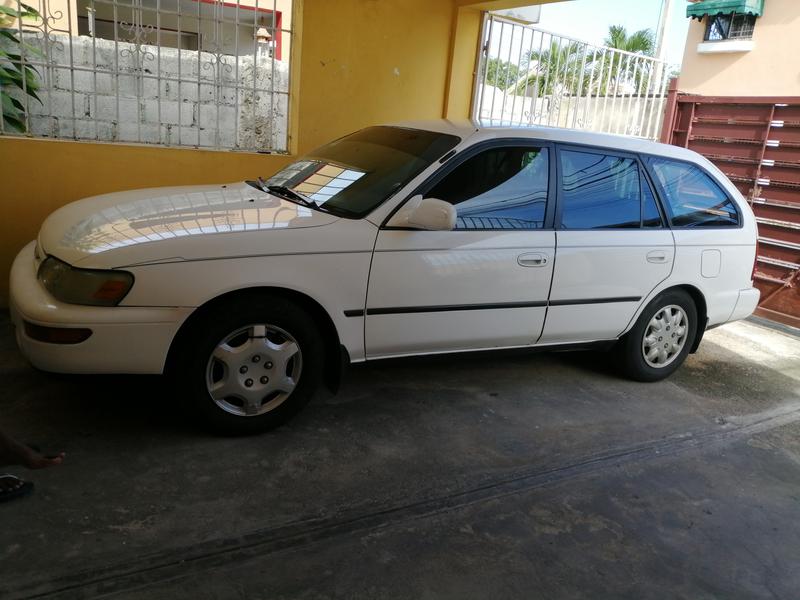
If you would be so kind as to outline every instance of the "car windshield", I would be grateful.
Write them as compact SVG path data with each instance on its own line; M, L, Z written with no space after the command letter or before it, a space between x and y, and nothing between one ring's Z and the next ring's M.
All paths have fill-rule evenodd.
M344 217L355 218L363 217L390 197L427 167L459 143L459 137L429 131L396 127L379 126L364 129L323 146L302 159L286 167L266 181L260 180L257 185L291 201L311 200L307 204Z

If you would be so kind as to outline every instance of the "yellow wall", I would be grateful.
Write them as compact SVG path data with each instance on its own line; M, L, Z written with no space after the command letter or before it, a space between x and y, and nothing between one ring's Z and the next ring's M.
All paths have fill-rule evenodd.
M450 0L305 0L299 109L301 120L299 151L304 152L341 134L372 124L408 118L437 118L442 116L453 6Z
M408 119L468 117L481 13L464 0L295 0L290 117L290 147L295 156L344 134L372 124ZM0 185L0 306L6 302L8 269L18 249L35 236L44 217L59 206L89 195L142 187L235 181L258 175L268 176L293 159L289 156L205 151L185 149L0 137L0 160L3 176ZM520 0L481 1L481 7L505 8L519 4Z
M707 95L768 96L800 96L800 2L796 0L766 0L763 16L757 18L753 36L754 48L749 52L725 54L699 54L696 47L703 41L706 19L701 22L694 19L690 23L678 88L683 92Z
M457 6L453 14L453 22L451 36L447 85L445 91L445 105L443 111L444 117L458 119L470 113L473 91L474 74L478 49L476 42L480 37L483 13L477 8Z

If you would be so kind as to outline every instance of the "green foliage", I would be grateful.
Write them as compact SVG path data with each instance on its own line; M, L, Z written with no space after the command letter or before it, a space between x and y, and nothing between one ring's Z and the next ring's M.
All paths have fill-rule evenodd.
M653 32L649 29L643 29L635 32L629 36L625 27L617 25L609 27L609 33L604 42L605 45L616 49L648 56L653 56L655 45Z
M586 69L586 60L584 56L585 44L574 42L563 44L552 40L549 48L544 50L531 52L529 62L531 68L526 75L522 77L515 87L514 94L521 95L527 93L541 96L556 92L565 93L574 93L579 85L581 78L581 72ZM560 82L562 87L555 88ZM537 95L534 90L539 90Z
M651 65L650 61L637 60L636 57L595 51L582 43L553 40L548 48L531 52L528 63L529 69L521 69L513 93L518 95L539 96L559 94L582 95L592 93L614 93L622 85L631 85L641 91L650 76ZM611 48L643 56L652 56L655 46L652 32L648 29L637 31L629 36L624 26L611 26L604 43Z
M641 90L651 77L652 63L648 61L636 60L634 57L620 56L612 57L604 56L599 59L599 64L595 67L599 75L597 86L597 91L602 94L616 93L619 87L626 84L634 86L636 90ZM625 26L609 26L609 33L604 41L605 45L615 49L643 56L652 57L655 49L654 33L649 29L638 30L629 36Z
M504 90L515 84L519 77L522 70L521 67L510 62L504 61L498 58L491 58L487 60L486 69L486 75L484 80L487 84L498 88Z
M20 4L20 9L0 5L0 101L4 126L22 133L26 132L26 109L23 101L26 95L40 102L37 92L40 88L39 73L26 62L30 55L43 57L42 53L36 48L22 41L19 37L19 28L15 27L15 23L27 20L37 20L42 18L35 9L25 4Z

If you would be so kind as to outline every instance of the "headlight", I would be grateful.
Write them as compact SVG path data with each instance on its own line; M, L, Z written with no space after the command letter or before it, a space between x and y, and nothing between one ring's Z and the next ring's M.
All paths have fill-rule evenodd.
M134 277L130 272L111 270L96 270L75 268L64 262L52 256L48 256L41 264L38 271L38 278L51 295L61 302L73 304L100 306L115 306L123 299L133 285Z

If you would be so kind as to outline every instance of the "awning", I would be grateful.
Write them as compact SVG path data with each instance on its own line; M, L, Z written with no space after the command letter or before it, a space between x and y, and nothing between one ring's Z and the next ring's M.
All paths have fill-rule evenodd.
M734 12L740 14L751 14L758 17L763 14L764 0L702 0L702 1L687 5L686 14L687 17L701 19L707 15L725 14Z

